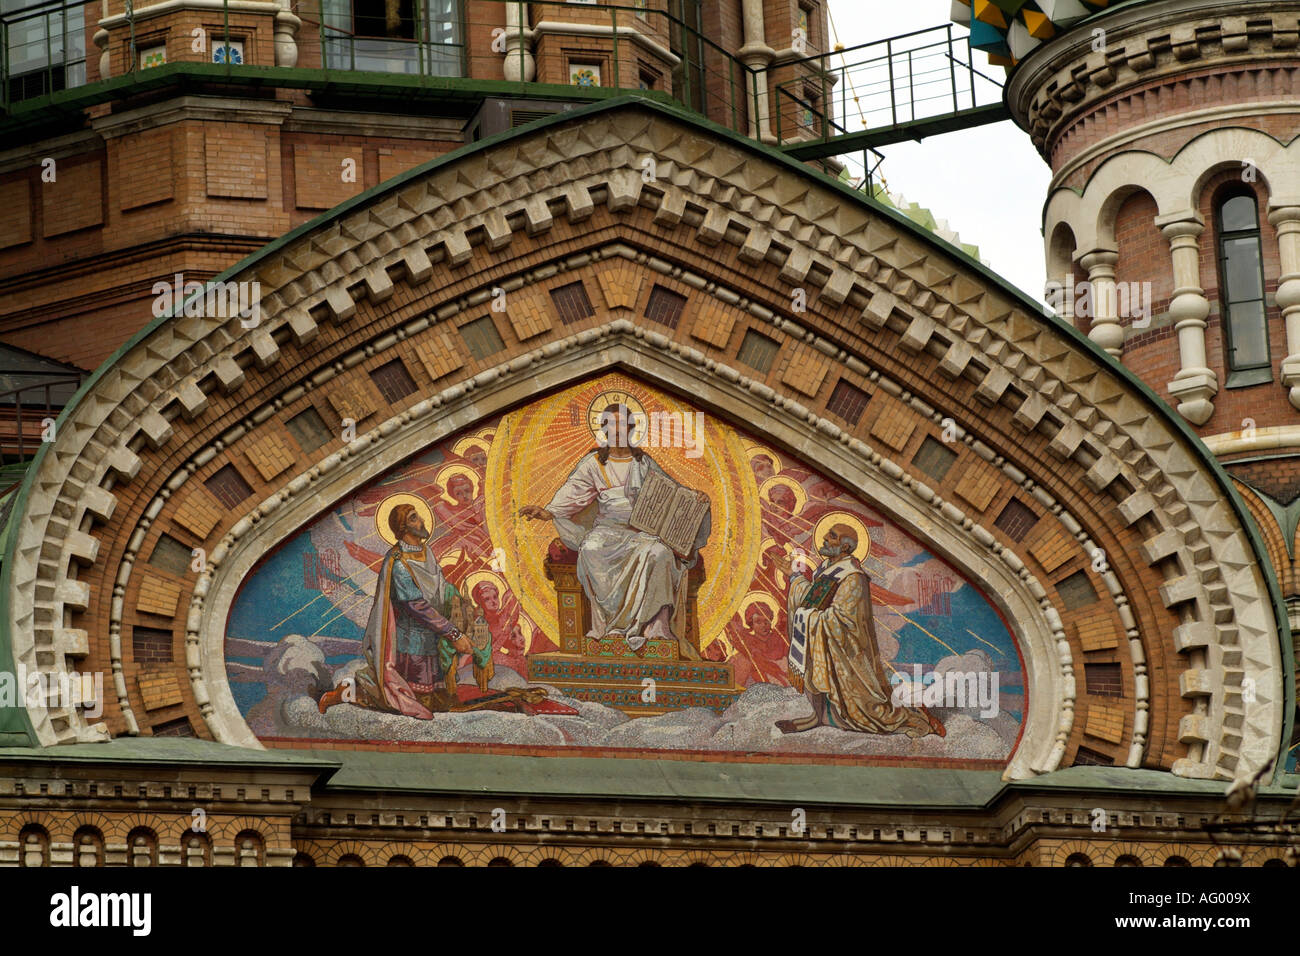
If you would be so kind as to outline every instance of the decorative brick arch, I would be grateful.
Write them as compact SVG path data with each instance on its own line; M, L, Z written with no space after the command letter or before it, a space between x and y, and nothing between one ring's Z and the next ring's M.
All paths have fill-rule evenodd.
M104 723L92 729L76 712L31 710L32 737L44 744L142 731L123 638L140 614L166 610L183 617L186 711L199 734L252 746L223 699L212 646L216 612L239 578L233 572L303 522L313 495L358 485L423 444L549 387L616 364L698 395L705 406L753 423L782 447L826 457L828 473L882 499L884 510L982 580L1011 609L1029 656L1030 725L1008 773L1021 776L1055 768L1079 747L1088 726L1074 685L1081 662L1079 617L1061 609L1053 588L1065 571L1106 557L1095 578L1104 617L1134 689L1109 745L1116 764L1153 763L1188 775L1228 777L1259 765L1280 747L1283 697L1276 598L1258 566L1259 547L1223 474L1163 405L1075 332L1048 319L982 269L895 216L754 145L641 101L606 103L452 155L395 180L273 244L222 278L261 282L263 322L248 330L236 319L166 316L136 337L87 384L26 477L0 582L8 646L27 667L62 670L85 658L115 673ZM194 537L206 551L206 569L194 579L168 579L144 560L163 530L205 523L192 499L200 479L278 436L283 412L301 408L325 382L344 387L382 359L415 351L428 351L428 397L387 408L347 446L335 441L304 457L310 467L264 477L244 514L220 514ZM597 284L606 300L593 318L570 331L527 309L507 313L512 343L500 357L446 368L455 317L483 310L498 282L526 304L561 270ZM634 322L638 301L620 297L623 269L692 289L697 311L669 335ZM973 506L952 480L936 488L910 464L914 447L952 418L964 465L993 491ZM736 368L730 337L756 324L785 348L790 360L768 375L750 377ZM996 510L1014 495L1038 509L1044 533L1023 546L995 532ZM873 415L846 428L827 408L837 376L871 395ZM1207 670L1209 650L1225 645L1241 651L1222 672ZM1248 711L1235 690L1248 675L1261 690ZM804 288L809 310L792 315L788 290ZM657 180L642 180L638 157L655 155ZM1182 696L1176 663L1187 666L1189 694ZM904 421L905 435L879 425Z

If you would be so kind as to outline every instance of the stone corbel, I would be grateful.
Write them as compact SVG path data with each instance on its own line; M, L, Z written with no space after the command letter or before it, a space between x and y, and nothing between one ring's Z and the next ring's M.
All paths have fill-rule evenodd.
M1175 289L1170 305L1170 317L1177 333L1180 358L1180 370L1166 387L1177 401L1177 411L1192 424L1204 425L1214 412L1213 398L1218 392L1217 376L1208 366L1205 333L1210 306L1200 282L1199 238L1205 227L1198 218L1184 218L1175 221L1157 222L1170 245Z
M1271 209L1268 217L1278 234L1281 273L1276 299L1285 323L1288 353L1281 365L1281 381L1289 389L1288 398L1293 407L1300 408L1300 206L1282 206Z

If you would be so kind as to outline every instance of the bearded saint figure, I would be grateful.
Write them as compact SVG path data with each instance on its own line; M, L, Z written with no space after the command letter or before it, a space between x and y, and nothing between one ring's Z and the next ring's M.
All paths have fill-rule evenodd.
M800 720L780 720L776 726L784 733L799 733L827 725L865 733L885 734L904 733L911 738L946 733L944 726L923 707L911 708L894 703L876 636L870 598L870 581L855 554L858 543L853 527L837 523L826 532L819 552L825 559L810 579L792 571L792 555L780 560L789 580L788 611L790 634L789 671L792 684L805 693L814 713Z
M420 719L430 719L435 711L447 711L460 703L455 676L461 655L471 655L479 688L484 690L492 675L491 643L477 649L456 623L466 624L467 613L457 589L446 580L427 543L431 534L416 506L405 502L395 505L388 515L388 528L396 540L380 564L374 600L362 643L366 664L356 675L355 688L340 685L319 699L320 712L348 700L349 690L355 690L355 703L368 708L399 713Z

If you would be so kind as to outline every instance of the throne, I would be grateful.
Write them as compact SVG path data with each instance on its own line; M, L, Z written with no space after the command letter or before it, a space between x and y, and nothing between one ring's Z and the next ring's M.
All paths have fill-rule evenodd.
M592 626L591 606L576 575L577 553L568 547L557 537L550 543L544 565L545 576L554 583L561 654L630 656L631 652L621 640L616 647L607 646L615 642L602 642L586 637ZM698 591L706 576L701 559L687 573L679 590L671 625L673 632L689 644L699 656L701 651L697 609ZM650 641L650 656L676 660L681 656L673 641Z

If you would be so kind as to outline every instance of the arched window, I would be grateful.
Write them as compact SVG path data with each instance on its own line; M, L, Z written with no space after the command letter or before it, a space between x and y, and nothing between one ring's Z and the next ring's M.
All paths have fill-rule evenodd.
M1089 867L1093 864L1087 855L1079 853L1069 855L1065 861L1065 867Z
M1173 855L1165 859L1163 866L1168 867L1190 867L1190 864L1186 858L1178 855Z
M1218 238L1219 284L1228 371L1236 377L1227 384L1253 384L1270 381L1272 377L1266 316L1262 247L1257 202L1254 192L1235 190L1221 197L1216 209L1216 225Z
M1141 862L1135 856L1126 854L1118 857L1115 861L1114 867L1138 867L1142 866Z
M414 863L408 856L402 855L395 855L388 860L387 866L392 867L413 867Z
M340 857L335 865L338 867L364 867L364 862L361 857L355 854L347 854Z

